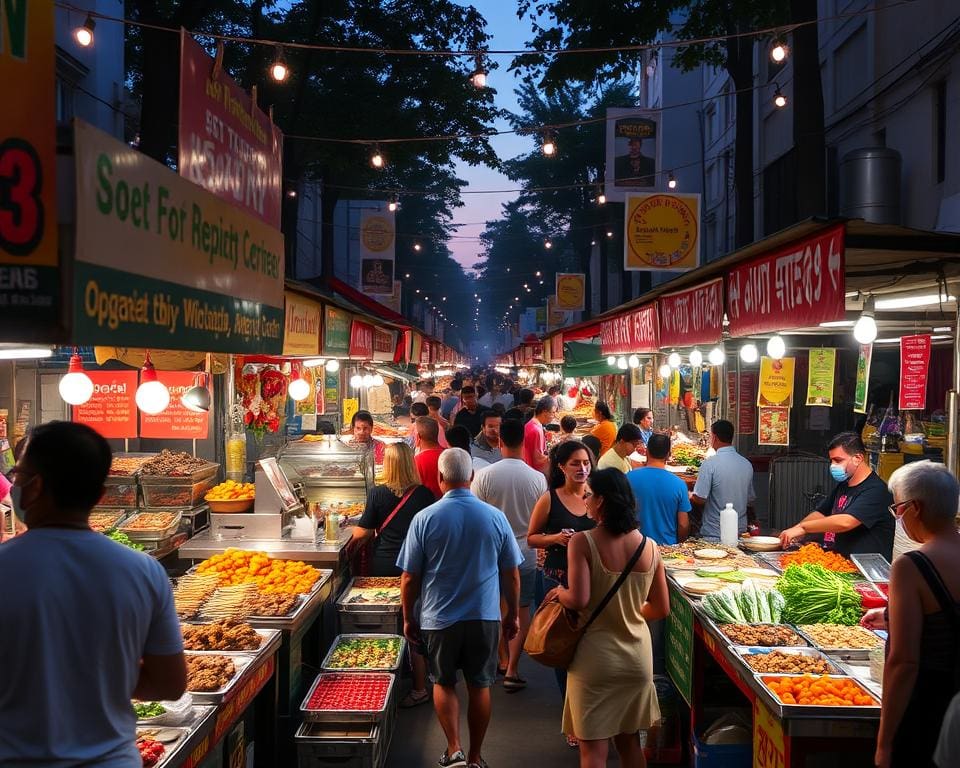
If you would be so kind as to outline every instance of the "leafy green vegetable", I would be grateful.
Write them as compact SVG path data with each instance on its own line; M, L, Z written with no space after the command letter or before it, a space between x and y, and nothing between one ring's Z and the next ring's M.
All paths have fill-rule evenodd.
M167 710L163 705L158 702L134 702L133 707L138 719L156 717L165 714Z
M799 624L830 623L852 626L859 623L861 616L861 600L850 580L824 568L819 564L790 565L776 584L785 599L783 617L788 623Z
M112 529L105 533L106 536L116 542L137 551L144 551L145 549L143 545L134 542L124 533L116 529Z
M721 623L780 623L783 596L774 590L757 586L753 581L748 579L739 588L731 587L707 594L701 602L701 607L713 619Z
M745 620L733 595L732 590L724 589L709 594L704 597L701 604L705 612L713 619L721 623L743 623Z

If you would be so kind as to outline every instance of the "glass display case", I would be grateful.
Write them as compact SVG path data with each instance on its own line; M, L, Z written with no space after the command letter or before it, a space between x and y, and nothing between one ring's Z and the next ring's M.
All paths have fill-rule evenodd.
M362 513L368 491L374 483L374 452L370 450L359 450L332 435L312 436L287 443L278 455L279 465L291 482L302 484L305 501L312 511L323 515L330 509L343 517L357 517Z

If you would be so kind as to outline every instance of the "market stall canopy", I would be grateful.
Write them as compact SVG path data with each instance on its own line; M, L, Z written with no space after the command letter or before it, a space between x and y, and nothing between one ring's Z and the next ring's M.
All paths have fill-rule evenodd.
M604 375L621 372L607 363L606 356L601 354L601 348L599 344L586 342L564 342L564 355L563 372L565 377L584 377Z

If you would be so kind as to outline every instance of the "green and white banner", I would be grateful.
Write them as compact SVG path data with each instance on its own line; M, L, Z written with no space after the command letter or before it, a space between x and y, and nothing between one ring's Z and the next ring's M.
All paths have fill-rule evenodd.
M281 354L284 324L284 246L282 233L175 174L171 170L87 124L76 121L77 195L77 230L74 284L74 339L87 344L119 345L213 352Z

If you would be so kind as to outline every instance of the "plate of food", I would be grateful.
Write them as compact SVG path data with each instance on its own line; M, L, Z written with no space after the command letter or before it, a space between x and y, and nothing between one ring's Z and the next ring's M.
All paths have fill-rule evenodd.
M679 583L682 590L689 595L699 597L722 589L728 585L724 582L718 579L696 577Z
M750 551L759 552L768 552L781 550L782 546L779 538L771 536L754 536L744 535L739 542L741 547Z
M724 550L711 548L697 549L693 554L697 559L706 560L719 560L728 557L728 553Z

